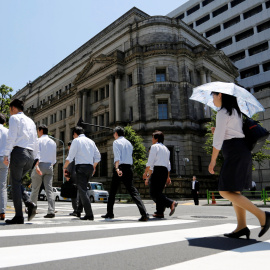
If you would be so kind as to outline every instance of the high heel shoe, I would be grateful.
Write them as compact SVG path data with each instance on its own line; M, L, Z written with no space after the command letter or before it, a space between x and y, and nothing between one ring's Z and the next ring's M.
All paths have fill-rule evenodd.
M258 236L259 237L263 236L268 230L270 227L270 212L265 212L266 222L265 220L265 225L260 227L262 227L262 228Z
M246 227L242 229L237 232L235 232L224 234L225 237L234 238L240 238L240 237L245 235L248 240L250 236L250 229L249 231L248 227Z

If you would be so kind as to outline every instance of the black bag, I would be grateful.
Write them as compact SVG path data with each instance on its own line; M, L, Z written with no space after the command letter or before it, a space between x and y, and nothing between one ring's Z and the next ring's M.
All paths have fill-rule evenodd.
M249 149L251 151L254 153L258 152L261 149L269 135L269 131L268 131L260 125L259 121L256 121L250 118L246 117L243 122L243 134L244 132L246 142Z
M69 181L64 182L61 186L61 194L59 194L63 197L68 198L77 198L77 186L71 182Z

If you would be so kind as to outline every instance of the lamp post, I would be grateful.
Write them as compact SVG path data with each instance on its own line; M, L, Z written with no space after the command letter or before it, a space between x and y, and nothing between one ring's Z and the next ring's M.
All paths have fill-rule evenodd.
M55 140L60 141L63 145L63 165L64 167L65 159L65 145L63 141L54 137L49 135L49 137ZM64 172L63 175L63 184L65 181Z
M179 157L180 147L178 146L176 146L175 149L177 156L178 170L178 177L181 178L180 174L180 170Z
M189 159L187 158L183 158L184 164L184 173L186 177L186 166L185 166L187 161L188 163L189 161Z

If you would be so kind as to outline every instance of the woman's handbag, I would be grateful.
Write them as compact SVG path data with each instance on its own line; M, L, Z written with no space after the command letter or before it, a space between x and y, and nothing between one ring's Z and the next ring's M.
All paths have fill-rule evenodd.
M269 131L262 127L259 122L247 117L246 116L243 122L243 134L244 132L246 142L249 149L251 151L254 153L258 152L262 147L267 139L269 135Z
M77 186L70 181L65 181L61 186L61 196L67 198L77 198Z

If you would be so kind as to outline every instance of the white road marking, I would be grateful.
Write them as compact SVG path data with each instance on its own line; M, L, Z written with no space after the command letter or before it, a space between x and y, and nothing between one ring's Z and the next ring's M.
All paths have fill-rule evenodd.
M0 237L18 236L35 235L47 234L64 233L75 232L92 231L105 230L124 229L129 228L152 227L160 226L177 225L196 222L198 222L193 220L163 220L159 221L140 222L132 223L125 223L107 224L109 223L102 224L86 225L74 226L58 227L40 228L22 229L18 229L6 230L0 231Z
M229 231L235 229L235 224L223 224L221 225L211 226L189 229L176 230L141 234L105 238L64 242L29 245L22 246L6 247L0 248L1 259L0 262L0 268L18 266L44 262L68 259L107 253L134 249L178 242L196 238L206 237L223 234L225 231ZM29 254L35 254L35 256L29 256ZM254 228L258 226L248 226ZM216 268L220 263L215 265ZM209 262L204 266L209 265Z
M257 268L266 268L269 263L270 240L266 240L268 241L261 242L232 250L223 252L213 255L203 257L173 265L161 268L155 270L177 270L182 269L186 270L203 269L202 267L205 266L205 269L210 270L219 270L238 269L253 270Z

